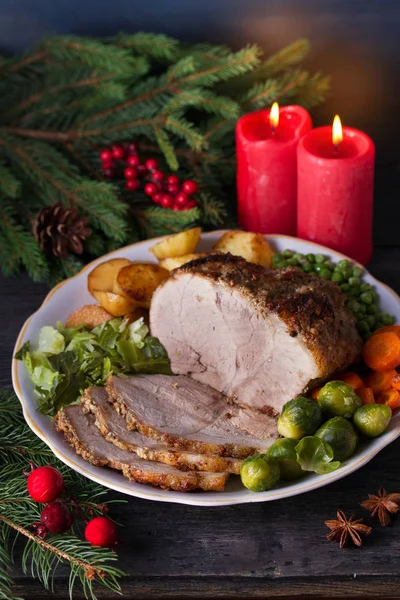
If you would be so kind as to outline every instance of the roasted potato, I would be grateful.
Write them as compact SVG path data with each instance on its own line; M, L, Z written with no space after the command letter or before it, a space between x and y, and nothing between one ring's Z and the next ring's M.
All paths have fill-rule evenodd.
M207 256L207 254L203 253L197 254L189 254L182 256L173 258L171 257L166 258L159 261L159 265L169 271L171 271L193 260Z
M216 252L229 253L233 255L242 257L248 261L265 267L272 267L273 252L263 235L250 232L236 230L225 233L213 247Z
M102 291L98 290L94 290L93 295L102 307L112 315L115 317L120 317L124 315L133 311L135 307L135 303L127 297L110 292Z
M106 311L103 307L96 304L92 304L83 306L70 314L65 324L68 327L86 326L91 329L110 319L114 318L113 315Z
M147 326L149 326L149 310L145 308L141 307L137 307L131 312L123 316L129 320L129 324L137 320L142 317L143 317L144 321Z
M91 271L88 276L88 290L94 297L94 291L112 292L115 278L118 272L122 268L132 263L127 258L114 258L116 259L111 259L100 264Z
M149 308L151 299L154 292L158 285L169 276L169 271L155 264L137 263L133 263L120 269L114 283L114 291L129 299L134 302L135 307L138 306Z
M201 228L197 227L170 236L150 248L149 249L159 261L166 258L174 258L193 253L200 239L201 232Z

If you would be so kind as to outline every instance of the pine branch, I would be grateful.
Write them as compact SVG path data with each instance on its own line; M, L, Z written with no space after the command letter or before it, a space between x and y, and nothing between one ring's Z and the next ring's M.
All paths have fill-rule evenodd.
M164 59L170 62L172 62L178 58L179 48L179 42L172 38L163 34L156 34L140 32L132 35L127 35L121 34L117 36L115 40L118 46L129 49L140 54L158 59Z
M155 237L175 233L194 226L198 224L200 215L199 210L195 209L179 212L177 212L157 207L135 207L131 209L142 235L146 237Z
M21 187L20 181L16 178L14 174L4 163L5 162L0 161L0 192L7 196L11 198L15 198L19 195Z

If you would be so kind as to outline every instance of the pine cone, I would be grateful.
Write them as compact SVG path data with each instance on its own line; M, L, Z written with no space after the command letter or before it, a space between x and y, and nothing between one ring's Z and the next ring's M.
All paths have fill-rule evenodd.
M41 248L44 253L58 257L66 257L70 251L81 255L83 251L83 246L82 241L88 237L91 233L91 229L87 226L89 219L85 216L79 216L77 206L65 209L61 203L58 202L51 206L42 208L35 217L32 222L32 231Z

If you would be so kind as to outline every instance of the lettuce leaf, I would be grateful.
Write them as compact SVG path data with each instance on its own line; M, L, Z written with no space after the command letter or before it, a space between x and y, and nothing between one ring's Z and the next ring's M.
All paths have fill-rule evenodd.
M306 436L296 446L297 461L304 471L312 471L320 475L332 472L339 468L341 464L339 461L333 461L334 453L331 446L320 438L313 436Z

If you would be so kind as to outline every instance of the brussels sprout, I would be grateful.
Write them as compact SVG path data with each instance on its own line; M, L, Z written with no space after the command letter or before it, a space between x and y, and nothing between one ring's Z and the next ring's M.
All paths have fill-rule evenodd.
M318 474L327 474L339 468L341 463L338 461L333 461L334 455L332 447L320 438L313 436L309 436L304 438L296 445L297 460L304 471L312 471Z
M382 434L388 426L392 416L392 411L389 406L382 404L369 404L363 406L357 410L354 416L354 422L358 430L365 436L373 438Z
M240 471L241 481L245 487L254 492L261 492L273 488L278 482L280 478L280 469L277 461L263 454L248 457L243 463Z
M282 438L277 440L268 450L266 454L267 458L272 458L278 461L282 480L293 480L298 478L305 474L305 473L297 461L296 446L298 441Z
M277 425L278 431L283 437L295 440L299 440L306 435L313 434L317 429L321 423L322 419L322 413L317 403L312 399L306 398L302 396L298 397L286 403L284 406Z
M322 410L335 416L340 416L346 418L351 418L362 403L361 398L359 398L351 386L341 381L330 381L318 392L318 404Z
M357 433L351 423L345 418L337 416L330 419L319 428L314 435L326 442L332 447L334 454L334 459L342 461L350 457L355 451L358 441Z

